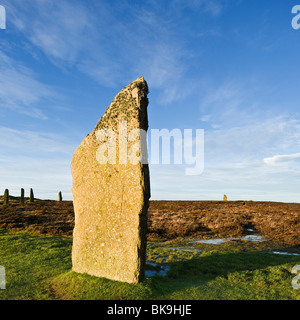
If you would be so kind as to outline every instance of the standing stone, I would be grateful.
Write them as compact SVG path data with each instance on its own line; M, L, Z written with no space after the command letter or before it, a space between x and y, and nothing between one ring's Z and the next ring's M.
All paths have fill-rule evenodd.
M223 196L223 201L227 201L228 199L226 195Z
M4 200L3 204L5 205L9 204L9 190L7 189L5 189L4 196Z
M143 129L145 133L148 128L147 108L148 104L148 87L144 78L140 77L119 92L94 129L82 142L74 154L71 166L73 179L73 199L75 214L75 226L73 234L72 262L74 271L124 282L137 283L143 279L145 274L146 254L147 213L149 204L150 192L149 171L147 161L147 144L145 135L133 138L132 133L134 129ZM103 138L103 133L110 131L114 132L115 149L111 143L101 158L99 153L109 140ZM124 154L129 155L134 153L142 157L143 161L124 161ZM107 164L102 161L108 153ZM116 162L111 161L111 155L115 155ZM124 132L129 134L124 140ZM136 145L141 152L136 151Z
M58 197L58 201L61 202L63 201L62 192L59 192Z
M32 203L34 202L34 195L32 187L30 190L30 195L29 202Z
M23 204L24 204L25 200L25 191L22 187L21 192L20 203Z

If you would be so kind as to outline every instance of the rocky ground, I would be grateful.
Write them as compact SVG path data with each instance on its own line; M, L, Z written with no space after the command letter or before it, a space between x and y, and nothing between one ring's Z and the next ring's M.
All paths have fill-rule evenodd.
M148 225L148 236L149 240L159 239L163 240L188 237L195 238L210 238L218 236L239 236L247 233L249 229L253 229L268 239L289 246L300 246L300 204L292 203L287 203L239 201L150 201ZM72 236L74 224L74 215L73 204L70 200L61 202L45 200L37 200L33 203L18 204L18 198L11 197L9 205L3 205L0 197L0 228L31 231L40 234L47 234L63 236Z

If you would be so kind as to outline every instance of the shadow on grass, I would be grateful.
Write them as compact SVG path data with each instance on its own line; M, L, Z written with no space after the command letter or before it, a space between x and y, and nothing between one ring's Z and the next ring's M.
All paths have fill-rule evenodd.
M293 277L291 273L291 268L296 264L300 264L300 257L294 256L280 256L268 253L251 252L231 253L208 252L199 258L195 258L188 261L182 261L170 264L171 268L166 278L162 278L158 280L154 279L151 287L153 295L163 299L293 299L300 296L291 286L291 281Z
M300 264L300 257L292 257L278 256L267 253L252 252L248 253L224 253L210 252L203 256L186 261L182 261L169 264L171 268L166 277L155 276L151 278L147 278L141 284L133 285L90 276L73 272L68 272L57 277L50 282L53 298L60 299L78 299L83 300L87 299L112 300L129 300L174 299L178 300L193 299L256 299L292 299L295 294L290 285L292 277L289 265Z

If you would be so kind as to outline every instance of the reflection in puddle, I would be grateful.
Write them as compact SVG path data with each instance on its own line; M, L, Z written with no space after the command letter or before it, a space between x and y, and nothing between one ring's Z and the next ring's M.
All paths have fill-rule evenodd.
M255 235L248 235L243 237L240 239L244 241L248 241L261 242L266 241L266 240L263 236Z
M241 238L230 238L220 239L222 238L217 239L199 240L194 240L190 241L188 240L189 243L194 244L200 243L207 244L219 245L226 242L239 240L246 241L262 242L266 240L263 236L255 235L248 235Z
M268 253L282 255L286 255L299 256L300 254L298 253L283 252L279 251L271 251Z
M152 277L156 275L160 276L165 277L170 269L170 267L166 265L161 265L160 268L160 270L146 270L146 277ZM159 265L155 263L151 262L147 262L146 269L148 264L149 265L153 267L158 267Z
M189 243L196 244L198 243L209 244L219 245L225 242L233 240L232 238L227 238L225 239L216 239L200 240L196 240L188 241Z

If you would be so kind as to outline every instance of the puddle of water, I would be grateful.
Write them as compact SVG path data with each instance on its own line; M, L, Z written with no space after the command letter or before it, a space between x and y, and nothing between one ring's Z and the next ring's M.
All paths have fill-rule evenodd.
M149 262L148 262L145 264L152 266L152 267L156 267L157 265L157 263Z
M148 277L152 277L156 275L157 273L157 271L150 270L146 270L145 274L147 278Z
M265 238L261 236L255 235L248 235L241 238L235 238L215 239L201 240L197 240L187 241L190 243L195 244L199 243L208 244L219 245L226 242L236 240L248 241L261 242L265 241Z
M145 274L147 278L148 277L152 277L156 275L160 276L165 277L170 269L170 267L165 265L161 265L163 266L160 266L160 270L146 270ZM147 262L147 265L150 265L154 267L158 266L158 264L150 262Z
M263 236L253 235L249 235L242 237L241 240L246 241L262 242L266 240Z
M277 251L270 251L269 253L281 255L289 255L296 256L300 256L300 254L298 253L283 252Z
M198 243L209 244L219 245L225 242L233 240L232 238L227 238L225 239L214 239L202 240L198 240L188 241L189 243L196 244Z

